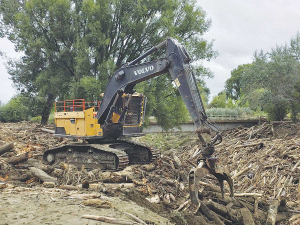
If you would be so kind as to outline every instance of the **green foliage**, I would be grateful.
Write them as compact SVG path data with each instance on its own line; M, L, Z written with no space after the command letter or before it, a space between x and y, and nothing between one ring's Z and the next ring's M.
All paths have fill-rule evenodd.
M43 118L48 117L55 99L65 100L71 97L78 98L86 98L90 100L98 100L99 93L104 91L109 78L117 68L137 57L142 53L164 40L169 36L177 38L186 45L193 60L208 60L216 56L216 52L212 50L212 42L208 42L201 37L209 29L211 22L201 8L196 6L196 0L151 0L147 1L133 0L49 0L23 0L17 1L1 0L0 9L1 20L0 29L0 34L7 37L14 43L17 50L24 52L24 56L19 61L9 60L8 65L8 70L18 90L44 98L43 109L39 112ZM153 105L157 112L156 116L160 117L159 121L167 121L164 126L168 128L181 121L181 116L176 115L182 108L177 102L178 97L172 89L172 83L163 77L150 86L153 90L148 89L149 105ZM195 69L198 82L205 76L212 76L210 71L197 62ZM162 104L164 96L168 96L172 93L172 97L168 98L167 103ZM146 60L159 57L164 52L159 52ZM159 90L158 86L167 87L168 92L163 88ZM180 106L177 110L174 106Z
M297 94L298 90L297 89L299 80L300 58L300 34L298 33L295 38L291 39L290 45L277 46L269 52L265 53L261 50L260 52L255 52L253 64L242 65L232 71L231 78L226 81L226 95L235 98L240 98L240 103L248 103L252 110L258 110L263 109L268 115L270 120L283 120L290 110L293 119L295 122L300 106L300 102Z
M137 91L143 93L147 96L146 119L145 123L146 127L149 122L149 116L155 116L159 124L166 130L168 130L178 125L183 122L187 121L188 117L188 112L178 90L174 86L170 85L165 86L164 83L167 82L172 82L168 76L164 75L148 81L141 83L137 86Z
M226 106L226 95L225 91L220 92L217 96L214 96L212 101L209 106L211 108L225 108Z
M154 147L155 148L160 149L160 151L167 151L173 149L178 149L182 148L188 144L191 144L191 137L192 136L196 134L194 132L190 134L186 133L182 133L178 132L174 133L169 132L171 133L158 133L148 134L142 137L138 138L139 142L148 144L149 145ZM196 141L192 141L196 143L197 139L195 139Z
M16 96L18 97L13 97L7 104L3 105L0 106L0 121L5 122L17 122L25 120L28 120L29 112L29 111L28 107L24 105L23 98L20 96Z
M275 105L271 104L267 104L265 107L265 111L266 111L268 115L268 119L274 121L280 121L284 120L284 119L288 112L288 105L284 102L277 102L277 104Z
M244 65L239 65L238 68L231 71L231 77L228 79L227 80L225 86L226 94L227 98L232 98L230 99L238 100L241 96L242 95L241 90L241 81L242 77L245 73L247 70L251 69L251 64L242 64Z
M72 84L70 90L70 99L84 99L87 101L95 101L99 100L101 92L100 88L101 84L100 80L98 80L94 77L89 76L85 76L80 79L79 82L73 83Z

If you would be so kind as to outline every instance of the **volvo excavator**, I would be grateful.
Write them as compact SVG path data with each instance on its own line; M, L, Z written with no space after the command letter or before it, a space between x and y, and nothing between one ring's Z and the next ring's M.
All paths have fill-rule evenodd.
M145 116L146 102L146 96L135 92L134 88L136 84L166 73L170 75L180 93L182 98L197 129L197 133L201 144L189 161L193 166L189 174L189 184L190 194L193 205L199 205L198 192L198 181L207 173L213 174L219 181L223 194L223 181L226 180L229 184L233 197L232 181L229 174L217 167L215 158L211 157L214 152L214 146L222 141L218 127L208 120L190 63L191 59L184 47L175 38L167 38L165 41L152 48L134 60L125 64L111 76L103 96L101 103L87 103L83 100L76 100L56 102L55 125L55 136L65 138L77 138L84 139L87 144L76 144L45 150L43 157L45 162L54 166L58 165L62 162L73 164L79 168L83 166L87 169L120 170L131 164L152 162L159 157L158 152L150 147L144 146L134 142L125 140L123 137L137 136L141 134L141 127ZM144 58L165 46L165 57L153 61L140 63ZM216 136L209 138L204 137L213 130Z

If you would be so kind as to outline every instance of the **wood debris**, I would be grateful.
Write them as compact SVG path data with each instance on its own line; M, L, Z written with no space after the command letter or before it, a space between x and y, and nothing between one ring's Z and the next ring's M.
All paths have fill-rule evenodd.
M300 224L300 209L298 205L300 200L300 124L285 123L281 122L271 123L266 123L249 128L241 127L223 132L223 142L216 147L215 155L219 160L219 164L226 166L234 181L234 198L229 197L229 188L225 185L225 195L223 199L216 178L209 175L199 182L199 196L201 200L200 208L197 212L191 211L188 188L188 174L192 164L188 160L199 143L194 133L186 133L184 138L189 140L183 145L162 153L160 159L148 165L133 165L122 171L117 172L96 170L87 171L68 164L61 165L58 169L42 163L42 155L44 150L67 144L69 140L60 140L50 136L54 128L25 123L12 124L12 123L2 124L0 131L0 169L1 190L7 188L7 183L20 182L24 185L32 186L44 183L44 187L52 187L48 191L55 189L72 193L68 198L84 200L83 204L102 208L109 208L113 206L106 199L102 199L100 193L115 196L121 195L125 198L144 206L153 211L166 215L176 224L273 224L277 223L288 224ZM127 214L133 221L109 217L102 217L94 215L86 215L82 217L109 223L130 224L148 224L131 214ZM80 193L84 191L94 191L99 194ZM89 184L87 189L82 189L84 181ZM178 138L178 134L174 134L174 138Z

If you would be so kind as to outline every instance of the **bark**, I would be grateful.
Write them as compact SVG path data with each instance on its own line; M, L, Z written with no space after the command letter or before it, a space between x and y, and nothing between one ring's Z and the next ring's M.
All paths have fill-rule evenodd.
M19 155L11 157L7 159L7 163L14 165L18 164L19 163L24 162L28 160L28 154L26 151L26 153Z
M42 115L41 123L42 125L46 125L48 122L49 117L51 110L52 107L55 101L55 97L52 93L48 93L47 99L46 103L45 103L43 108Z
M244 225L255 225L251 212L246 208L244 208L240 209L240 211L242 216L242 220Z
M277 200L273 200L270 206L268 213L267 222L266 220L266 225L275 225L277 213L278 211L279 201Z
M211 210L202 202L201 201L200 207L201 211L211 220L212 220L216 223L214 224L220 225L224 225L224 224L215 212Z
M8 143L6 144L2 146L1 145L0 151L0 155L2 155L2 154L11 150L14 148L14 144L12 143Z
M107 209L112 207L112 204L110 202L101 200L99 199L87 199L89 200L85 200L83 203L83 205L88 206L92 206L98 208L107 208Z
M41 170L37 168L33 167L29 167L29 169L32 173L32 174L40 179L45 182L52 182L56 183L57 181L57 179L48 175L48 174Z
M47 129L45 128L41 128L41 130L48 133L55 134L55 131L53 130Z

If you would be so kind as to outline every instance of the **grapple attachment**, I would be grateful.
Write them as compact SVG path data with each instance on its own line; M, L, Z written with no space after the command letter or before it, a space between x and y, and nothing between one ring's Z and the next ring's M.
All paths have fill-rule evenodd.
M233 187L233 183L232 178L231 178L229 173L224 169L217 165L217 158L209 158L205 159L200 159L198 165L194 168L191 169L189 175L189 188L190 196L193 207L199 208L200 202L199 197L198 199L198 194L200 186L199 181L208 174L210 174L214 175L217 179L219 183L221 190L222 196L224 199L224 181L227 181L229 185L230 189L230 197L234 197Z

